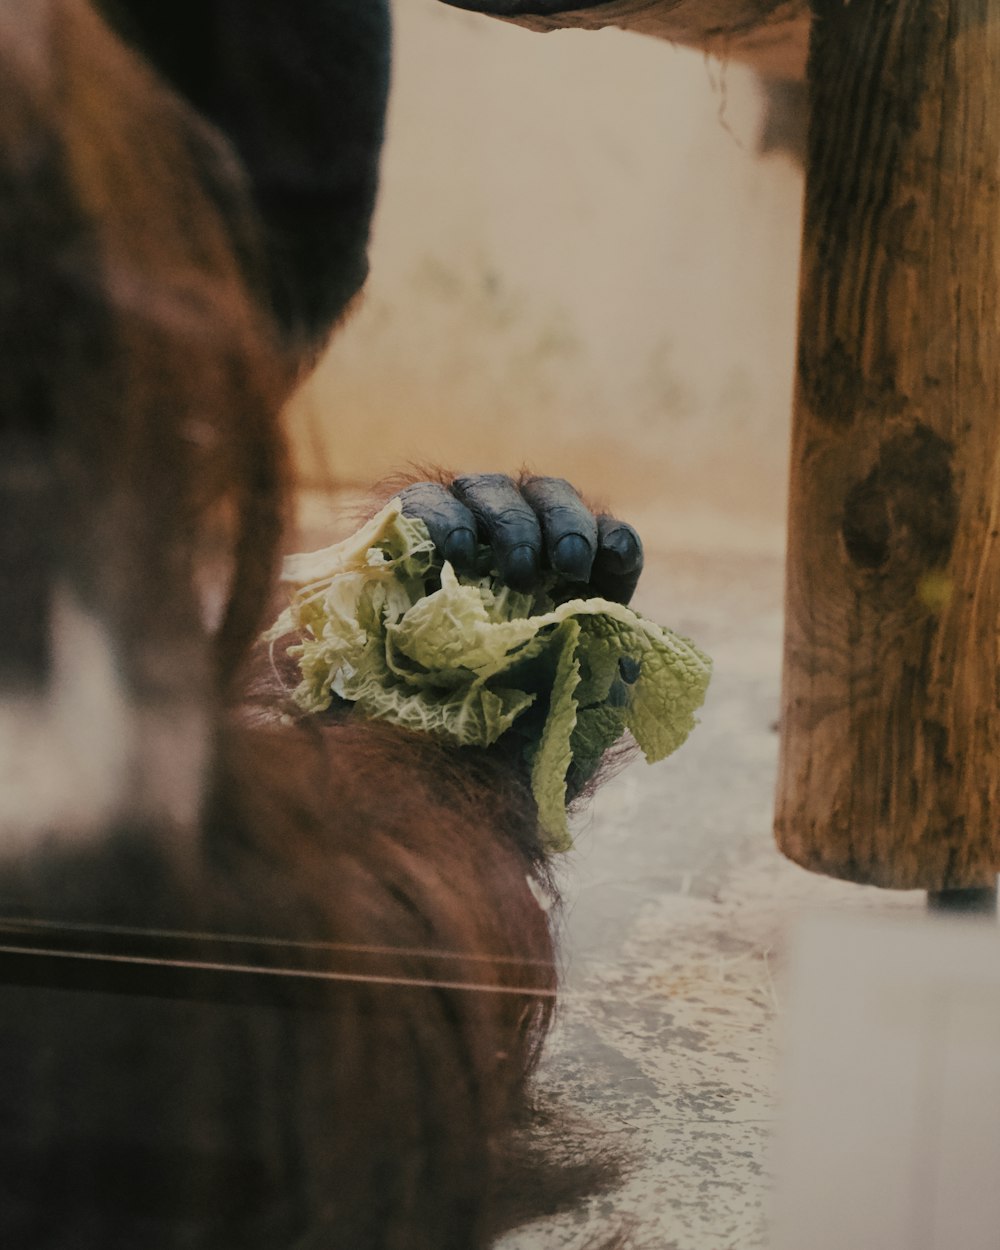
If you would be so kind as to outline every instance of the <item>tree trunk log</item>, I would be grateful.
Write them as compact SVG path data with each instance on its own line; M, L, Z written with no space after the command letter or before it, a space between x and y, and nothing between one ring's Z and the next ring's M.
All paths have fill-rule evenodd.
M1000 867L1000 291L1000 0L826 0L817 6L810 53L811 113L790 502L782 745L776 823L778 842L785 854L812 870L879 886L941 890L989 885Z

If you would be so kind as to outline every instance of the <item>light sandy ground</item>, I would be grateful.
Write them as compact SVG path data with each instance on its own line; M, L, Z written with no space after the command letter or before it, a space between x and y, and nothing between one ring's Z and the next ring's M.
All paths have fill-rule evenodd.
M600 793L590 814L578 822L576 847L563 866L568 900L566 923L567 996L543 1071L544 1084L639 1155L639 1167L624 1187L577 1214L510 1236L505 1250L579 1248L591 1235L630 1221L636 1246L651 1250L758 1250L767 1244L769 1148L777 1115L775 1091L783 1002L783 960L797 916L820 908L923 909L923 895L885 893L815 877L784 860L772 844L771 813L778 744L782 565L778 552L670 551L661 543L653 553L637 607L698 640L715 658L714 682L698 730L676 756L652 768L637 762Z
M562 942L565 994L540 1075L543 1089L636 1157L638 1163L625 1185L574 1213L508 1236L502 1250L589 1250L590 1238L629 1225L635 1250L764 1250L768 1243L769 1152L779 1112L776 1096L784 1001L783 971L798 917L820 909L924 912L922 893L892 894L814 876L784 859L773 845L771 826L777 756L782 630L783 555L778 527L756 528L707 511L703 523L667 506L634 514L647 547L647 568L634 606L695 640L714 657L714 676L698 730L676 755L654 767L637 761L600 791L590 809L575 818L575 847L560 866L566 901ZM344 531L343 515L360 499L305 497L300 519L311 540Z

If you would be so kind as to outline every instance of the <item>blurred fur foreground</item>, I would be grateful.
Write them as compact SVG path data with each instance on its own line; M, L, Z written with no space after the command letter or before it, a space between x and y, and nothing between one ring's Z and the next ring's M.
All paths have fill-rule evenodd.
M615 1171L604 1159L551 1162L531 1144L531 1075L553 1012L557 974L550 915L536 897L548 884L525 779L490 753L459 753L378 725L269 725L240 711L253 643L267 615L288 487L278 413L315 327L281 293L287 274L257 211L252 172L233 147L82 0L0 0L0 606L0 893L6 918L50 922L65 933L182 932L186 962L219 964L220 937L230 939L231 962L275 973L249 979L216 967L217 994L149 969L128 986L59 978L44 959L36 976L7 975L0 992L0 1231L7 1246L107 1250L166 1247L476 1250L510 1225L565 1206Z

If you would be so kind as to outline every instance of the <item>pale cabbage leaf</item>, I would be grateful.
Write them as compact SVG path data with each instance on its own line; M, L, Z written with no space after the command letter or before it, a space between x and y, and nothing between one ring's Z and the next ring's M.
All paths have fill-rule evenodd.
M567 784L575 790L593 773L605 751L628 729L650 763L680 747L694 726L709 680L712 663L695 645L624 606L595 597L556 603L545 588L534 595L513 592L490 574L477 578L458 577L450 564L440 562L423 522L404 516L396 498L350 539L321 551L288 557L282 578L291 588L291 603L265 637L273 642L292 635L288 653L297 659L302 677L292 696L305 713L323 712L337 698L354 705L358 713L443 737L461 746L487 747L512 731L528 764L541 827L549 850L566 850L571 844L566 816ZM627 656L639 677L629 686L621 680L619 662Z

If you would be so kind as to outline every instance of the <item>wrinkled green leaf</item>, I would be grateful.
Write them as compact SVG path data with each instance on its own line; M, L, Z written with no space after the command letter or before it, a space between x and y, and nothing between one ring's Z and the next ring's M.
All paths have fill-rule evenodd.
M710 660L692 644L621 605L594 598L555 604L548 594L524 595L502 586L494 576L459 578L448 563L440 564L423 522L405 517L395 499L353 537L322 551L289 557L282 578L291 588L291 602L265 638L296 637L288 653L298 659L302 679L293 696L304 712L325 711L335 695L354 704L359 713L448 738L460 745L489 746L514 727L525 740L541 827L550 850L565 850L571 843L566 818L567 778L575 791L591 776L604 753L628 728L649 761L663 758L683 742L694 725L710 676ZM639 678L628 687L619 678L619 661L626 656L639 664Z
M576 690L579 680L579 666L577 652L581 631L579 623L571 617L561 624L552 636L552 646L558 650L549 708L539 743L532 760L531 773L532 790L538 807L540 825L544 833L547 849L554 851L565 851L572 845L566 814L566 778L572 759L571 741L577 718Z
M580 786L592 777L607 750L621 739L627 728L627 706L612 706L606 703L579 709L571 743L574 773Z

